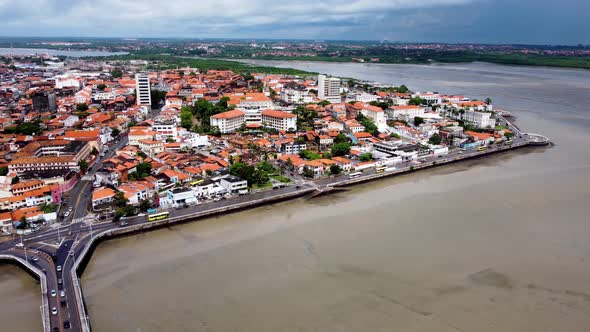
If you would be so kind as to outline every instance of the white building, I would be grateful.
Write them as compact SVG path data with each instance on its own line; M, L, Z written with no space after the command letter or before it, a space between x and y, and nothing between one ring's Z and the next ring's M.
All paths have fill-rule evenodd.
M175 121L156 121L152 126L152 130L165 139L170 138L174 140L175 141L177 140L178 130L177 126Z
M221 133L230 133L235 131L240 128L245 121L245 112L238 110L232 110L222 113L216 114L210 117L210 122L211 126L217 126Z
M393 106L387 109L387 114L389 118L394 119L404 119L413 118L417 116L422 116L426 113L424 107L417 105L404 105L402 106Z
M377 101L379 96L363 92L362 93L358 93L354 94L348 96L348 101L360 102L365 103L369 103L373 101Z
M238 192L242 190L247 190L247 181L235 176L231 175L228 175L221 178L219 184L229 192L232 193Z
M182 137L182 142L181 147L186 146L193 147L191 148L205 147L210 145L207 135L201 135L194 133L190 132L185 134Z
M171 202L173 206L194 205L198 203L198 201L194 191L189 188L176 188L167 191L167 197Z
M305 104L313 102L313 97L308 90L303 90L286 88L281 90L281 99L288 103L295 104Z
M149 76L144 73L136 74L135 78L136 82L136 96L138 105L151 105L151 89Z
M340 103L341 101L340 91L341 85L341 79L334 77L328 77L325 75L320 74L318 77L318 98L329 101L332 103Z
M492 113L486 112L469 111L465 111L465 112L462 116L463 120L479 128L490 128L495 127L496 123L495 119L491 117Z
M55 88L60 89L62 89L68 87L73 87L77 89L81 88L80 87L80 82L77 78L68 76L57 76L55 82Z
M297 123L296 125L297 116L293 114L286 112L275 110L263 110L262 113L262 124L267 127L273 128L279 130L289 131L293 131L297 129Z

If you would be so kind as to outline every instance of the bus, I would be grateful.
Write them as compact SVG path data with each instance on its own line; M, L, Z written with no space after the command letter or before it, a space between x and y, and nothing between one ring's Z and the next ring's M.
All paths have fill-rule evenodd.
M349 179L357 178L361 176L362 174L362 172L352 172L354 173L350 173L348 176Z
M481 146L477 148L477 151L483 151L487 150L487 147L483 146Z
M169 217L169 212L165 211L167 212L162 212L148 215L148 221L155 221L165 219Z
M376 173L381 173L385 172L385 171L387 167L385 166L377 166L376 169Z

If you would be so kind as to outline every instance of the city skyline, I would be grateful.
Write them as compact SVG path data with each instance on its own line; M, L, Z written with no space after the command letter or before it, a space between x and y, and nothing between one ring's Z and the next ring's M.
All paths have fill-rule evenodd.
M20 36L57 37L68 36L76 38L90 37L137 38L157 37L162 38L311 39L330 40L384 40L404 42L478 43L493 44L564 45L589 44L590 25L583 14L590 10L590 4L572 0L566 0L558 4L545 0L537 1L527 0L516 3L505 0L434 0L404 1L331 1L319 3L301 1L296 4L277 4L263 0L253 1L246 5L234 0L192 3L188 1L177 1L162 8L158 2L150 0L142 2L141 7L130 1L100 0L89 2L34 0L25 4L12 1L0 0L0 26L3 35ZM110 15L98 14L105 12Z

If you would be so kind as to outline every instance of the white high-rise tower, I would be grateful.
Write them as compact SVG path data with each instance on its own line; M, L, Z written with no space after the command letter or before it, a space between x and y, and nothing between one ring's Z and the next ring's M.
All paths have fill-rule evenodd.
M136 85L136 100L138 105L151 105L151 89L149 77L146 73L139 73L135 75Z
M326 77L326 75L318 75L318 98L332 102L340 103L341 99L340 93L341 81L339 78L333 77Z

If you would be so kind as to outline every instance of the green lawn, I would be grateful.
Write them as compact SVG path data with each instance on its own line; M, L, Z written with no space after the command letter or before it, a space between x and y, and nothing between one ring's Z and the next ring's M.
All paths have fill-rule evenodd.
M288 178L280 175L272 175L271 177L274 179L283 183L288 183L292 181Z

